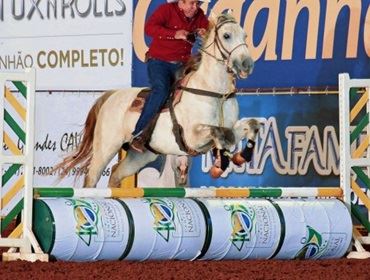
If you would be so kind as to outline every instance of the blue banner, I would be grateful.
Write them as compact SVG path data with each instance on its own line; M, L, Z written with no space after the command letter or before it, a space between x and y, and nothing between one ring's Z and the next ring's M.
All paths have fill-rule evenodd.
M370 0L356 1L336 1L332 0L318 1L251 1L235 0L231 1L221 0L202 4L202 8L209 14L213 12L217 14L229 8L234 10L234 15L248 34L247 43L255 62L255 71L248 79L238 81L237 86L241 88L282 87L336 86L338 73L345 72L349 73L352 78L361 78L370 77ZM140 1L134 0L134 44L133 65L133 86L147 86L146 66L143 62L143 56L150 42L151 38L144 36L144 23L158 5L167 2L162 0Z
M220 179L212 179L209 173L213 160L210 152L204 155L193 158L190 179L190 185L194 187L207 186L332 186L339 186L339 157L338 114L338 97L334 95L281 95L277 96L271 95L254 96L238 96L241 118L254 118L260 120L263 125L258 137L253 157L250 163L237 166L231 163ZM246 145L245 141L241 141L233 152L239 151Z
M280 88L338 87L338 73L347 72L353 78L365 78L370 76L370 0L356 1L338 1L334 0L318 1L266 1L220 0L201 4L208 15L212 12L217 14L230 8L247 33L247 43L255 63L255 70L248 79L237 81L237 88L245 90L259 88ZM211 153L193 159L190 182L192 186L280 186L339 186L338 95L257 95L238 96L240 106L240 117L256 118L263 123L252 162L241 166L230 165L221 179L213 180L208 172L212 164ZM140 1L135 0L134 5L134 36L133 71L132 80L133 86L148 86L144 56L151 39L144 35L144 23L158 5L167 2L158 0ZM245 146L244 142L235 147L236 152Z

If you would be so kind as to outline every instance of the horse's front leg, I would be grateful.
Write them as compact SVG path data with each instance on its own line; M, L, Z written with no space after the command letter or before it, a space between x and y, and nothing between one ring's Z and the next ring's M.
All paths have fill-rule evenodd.
M245 148L241 151L233 155L232 159L233 163L239 166L244 163L247 162L247 163L251 161L255 145L255 141L250 139L248 139Z
M219 127L211 125L201 124L197 124L199 125L196 125L194 130L196 137L200 140L197 142L207 143L212 142L214 147L215 147L220 150L225 148L228 149L233 145L235 144L235 138L233 130L229 128L223 127Z
M234 131L231 129L223 127L218 127L210 125L198 125L197 130L202 138L210 141L213 145L212 153L215 159L212 167L210 171L210 175L214 178L219 178L229 165L230 159L230 155L228 154L228 150L231 146L235 144L235 138Z
M228 150L224 149L220 150L220 149L215 148L211 150L214 158L214 163L210 170L210 175L214 178L218 178L222 175L229 165L230 161L230 154Z
M247 143L245 147L242 151L235 154L232 158L233 164L240 165L246 162L250 162L251 161L255 145L255 141L259 132L261 124L257 120L253 119L243 119L238 121L235 125L233 129L237 139L237 142L245 138L247 139Z

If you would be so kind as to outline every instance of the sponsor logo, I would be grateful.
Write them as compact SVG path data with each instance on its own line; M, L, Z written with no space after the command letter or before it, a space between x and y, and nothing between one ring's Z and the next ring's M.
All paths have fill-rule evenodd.
M255 216L256 216L255 212L252 208L248 208L242 205L237 204L235 205L224 206L226 210L231 212L231 216L230 222L231 220L232 231L230 239L232 243L238 251L241 251L245 243L251 240L252 230L254 230Z
M123 0L105 0L104 2L101 0L56 0L52 1L30 0L26 1L12 0L0 0L0 21L4 21L8 16L18 21L26 20L29 21L35 18L38 20L48 20L61 18L62 19L94 17L95 18L107 17L122 16L126 13L126 6Z
M145 201L149 204L149 208L154 219L154 224L153 229L167 242L169 241L171 232L176 230L174 219L175 216L174 211L174 206L172 202L159 199L146 199Z
M92 204L86 201L74 199L68 199L66 204L73 207L73 212L76 223L76 233L81 240L88 246L91 244L92 236L97 235L98 233L99 213L99 209L96 204Z
M302 239L301 244L302 242L303 246L299 251L294 258L297 259L315 259L321 256L327 245L327 242L323 240L322 234L321 234L316 230L310 226L306 226L307 231L306 232L306 237Z

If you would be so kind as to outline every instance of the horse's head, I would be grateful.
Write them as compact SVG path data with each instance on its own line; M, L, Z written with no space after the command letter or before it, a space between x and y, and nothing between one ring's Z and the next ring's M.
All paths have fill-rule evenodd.
M202 51L220 62L224 62L228 69L228 70L236 75L240 78L245 78L252 73L254 66L254 62L251 57L249 50L245 42L246 38L246 33L235 19L229 14L223 14L212 20L210 20L210 32L203 45ZM212 44L215 47L211 48Z

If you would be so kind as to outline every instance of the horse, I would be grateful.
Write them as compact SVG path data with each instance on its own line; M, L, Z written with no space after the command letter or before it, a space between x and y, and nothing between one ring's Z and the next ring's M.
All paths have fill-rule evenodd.
M210 27L199 49L201 58L195 70L188 73L186 85L181 87L182 94L180 102L168 112L162 112L159 116L149 142L151 149L141 153L129 148L126 157L113 167L108 187L117 187L123 178L136 173L147 164L155 160L158 154L191 155L205 153L214 147L218 149L229 148L236 143L235 127L238 123L239 107L235 95L235 78L245 79L253 72L254 64L245 41L247 35L238 22L230 14L223 14L210 20ZM84 187L95 187L105 167L120 149L124 143L129 143L132 138L131 134L139 117L139 113L128 110L136 97L145 88L129 88L106 92L94 104L87 115L82 140L74 152L57 165L54 169L64 169L61 177L74 167L79 165L81 170L86 170L85 174ZM255 125L252 129L245 121L241 130L242 137L248 137L249 133L255 134L257 129ZM184 146L180 145L173 131L175 123L182 127L181 133Z

